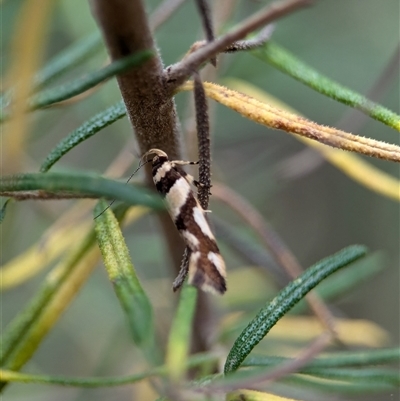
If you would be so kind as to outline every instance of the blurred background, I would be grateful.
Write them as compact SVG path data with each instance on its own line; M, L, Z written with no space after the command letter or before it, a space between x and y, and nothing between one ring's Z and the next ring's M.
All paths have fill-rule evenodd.
M371 280L364 282L345 296L332 302L342 316L373 321L389 332L392 346L399 343L399 275L400 213L398 203L361 186L321 158L289 134L264 128L209 100L213 143L213 180L224 182L248 200L276 230L296 256L304 268L350 244L365 244L373 251L382 251L384 268ZM395 53L399 43L399 2L395 0L320 0L315 5L279 21L273 34L273 40L328 77L362 94L367 94L377 81ZM43 343L29 364L30 372L76 375L125 374L131 366L130 340L122 314L103 267L100 263L78 297ZM363 136L399 144L399 133L357 112L314 91L247 53L221 56L216 82L224 85L231 78L243 80L274 96L308 118L320 124L339 127ZM36 172L48 153L61 139L88 119L120 99L117 83L113 79L79 102L34 113L29 122L28 140L23 151L24 159L1 168L8 172ZM158 223L154 216L147 216L124 231L134 264L155 306L170 309L177 295L171 292L171 272L164 242L157 233ZM26 202L16 203L9 209L1 230L1 262L3 266L35 243L60 215L73 205L74 201ZM131 159L130 171L136 168L138 152L129 122L126 117L79 146L55 164L54 171L85 170L102 173L124 148ZM97 29L86 0L59 0L54 8L47 27L42 64L66 47ZM158 29L155 35L165 66L178 61L187 51L193 42L202 38L201 24L193 2L187 0L169 20ZM15 385L7 390L4 400L61 400L105 399L116 394L125 395L130 389L99 390L65 389L36 385ZM18 17L23 0L2 0L1 5L2 82L7 88L10 71L13 40L18 33ZM2 328L6 325L34 294L47 273L47 268L28 281L2 292ZM256 236L242 221L217 201L211 200L212 215L229 223L244 238L261 246ZM378 103L399 113L399 75L398 70L379 86ZM183 149L191 149L185 138L192 125L191 92L175 96L182 127ZM232 251L221 233L217 238L227 262L229 275L249 267L249 262ZM228 27L256 11L268 1L237 1ZM63 78L65 82L103 65L107 54L104 49ZM226 299L214 300L221 310L232 307L246 284L232 278ZM399 165L370 158L367 162L398 178ZM170 314L159 314L158 326L169 325ZM263 301L254 300L247 306L256 312ZM149 13L157 7L159 1L146 1Z

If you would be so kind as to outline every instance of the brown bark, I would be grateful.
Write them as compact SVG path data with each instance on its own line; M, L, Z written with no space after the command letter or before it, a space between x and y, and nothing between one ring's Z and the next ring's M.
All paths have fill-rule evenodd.
M138 51L148 49L154 51L154 57L140 67L118 76L117 80L126 106L128 115L133 126L139 143L141 155L151 148L159 148L165 151L171 159L178 158L180 154L179 137L179 124L177 119L174 101L167 92L164 85L162 63L156 49L143 4L140 0L91 0L93 13L101 29L109 53L113 61L125 57Z
M171 159L180 159L179 125L174 101L171 97L171 92L166 90L163 75L162 62L156 48L142 2L138 0L90 0L93 13L101 30L109 53L112 60L116 60L141 50L148 49L153 50L155 56L143 65L117 77L119 87L127 109L127 113L134 129L139 145L141 154L152 148L158 148L164 150ZM198 352L207 350L212 311L206 294L199 294L193 331L192 344L192 350ZM178 273L184 248L183 243L169 216L160 213L160 221L164 237L167 242L174 267ZM152 182L149 168L146 172L148 182Z

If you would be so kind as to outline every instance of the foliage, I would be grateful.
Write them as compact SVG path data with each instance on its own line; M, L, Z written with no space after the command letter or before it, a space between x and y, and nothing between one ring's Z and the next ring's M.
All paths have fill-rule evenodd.
M211 191L220 204L214 208L223 220L214 219L218 239L228 264L239 268L229 270L228 292L222 300L212 297L207 304L195 288L184 283L175 308L173 293L162 278L165 263L157 241L168 233L149 234L147 224L137 222L143 216L163 211L162 201L139 180L130 185L92 173L91 160L109 157L118 141L115 124L131 111L107 80L140 69L159 56L153 49L143 50L98 68L105 57L98 30L87 35L77 35L68 48L56 52L38 72L34 57L18 77L10 73L11 80L1 98L1 121L6 132L2 150L7 167L0 181L0 193L4 198L0 213L3 247L14 236L12 252L5 256L10 260L2 266L3 303L12 303L12 294L28 288L29 300L16 312L2 331L1 387L17 400L14 383L34 384L46 384L40 399L51 399L50 385L92 388L84 399L99 399L93 389L132 384L137 399L178 399L276 400L317 399L322 393L348 397L375 392L384 395L399 390L400 377L393 365L400 363L400 349L392 344L385 329L369 320L334 318L326 302L336 297L355 297L357 287L383 271L386 262L380 252L368 253L364 245L352 245L333 253L344 245L317 238L310 261L325 253L330 254L304 271L287 245L270 226L265 216L265 194L272 198L279 193L279 185L268 189L266 174L271 174L263 148L259 148L256 137L246 137L234 127L236 119L215 140L216 184ZM375 126L400 131L400 115L336 81L301 60L301 52L291 52L279 44L279 37L270 43L261 34L246 42L234 42L232 60L244 57L263 71L252 83L248 67L233 80L233 67L221 80L225 87L210 81L203 84L205 95L247 119L248 128L258 123L264 139L265 127L280 130L295 136L343 173L372 192L367 194L398 208L400 181L387 171L400 161L400 147L383 139L353 134L344 127L331 127L309 120L255 85L258 78L267 76L265 69L275 68L319 93L375 119ZM83 329L85 351L92 357L101 349L103 360L96 359L101 370L90 369L74 374L44 374L36 355L46 352L44 340L72 316L78 318L71 331L78 337ZM181 92L193 91L193 82L182 78L205 66L204 59L213 61L225 48L211 50L219 44L214 38L205 1L197 1L208 41L192 47L179 64L164 70L167 97L176 98L179 106ZM14 225L25 221L17 213L23 200L76 200L68 211L42 209L36 221L38 240L29 248L23 236L15 239ZM363 242L358 232L374 232L368 213L357 210L340 219L344 244ZM109 330L101 336L73 306L79 292L95 300L98 285L102 292L100 307L92 301L85 305ZM16 32L35 32L35 24L42 24L41 10L30 18L26 27L28 5L5 4L8 13L17 15ZM205 322L199 321L195 305L220 305L220 320L210 315ZM28 169L27 148L34 154L35 143L47 151L35 165L39 173L25 173ZM73 7L65 3L60 9L42 8L55 18L67 18ZM212 344L196 354L196 339L213 332ZM303 259L310 249L304 234L293 247ZM247 29L244 17L238 28L229 29L221 38L262 27L263 23ZM105 131L112 139L101 149L87 147ZM68 167L68 158L82 149L80 171ZM101 258L116 296L95 267ZM42 53L46 45L45 35L37 30L37 55ZM238 195L252 185L249 196L260 211ZM224 147L238 155L224 166ZM243 175L238 169L243 156L252 173ZM18 52L31 53L14 42L14 63L18 63ZM114 167L121 176L126 168L117 155ZM375 237L366 237L372 250L383 246ZM217 126L227 127L229 118L220 118L218 108ZM35 118L42 136L48 130L45 143L32 125ZM123 202L112 209L103 198ZM361 159L365 154L380 160L379 164ZM225 180L220 170L229 170L229 163L235 166ZM300 175L315 167L297 165ZM267 269L245 268L243 260ZM194 138L186 127L189 152ZM300 316L308 305L315 316ZM354 185L343 194L351 201ZM100 198L92 214L93 202L83 198ZM285 334L275 332L280 327L291 327ZM231 183L228 192L217 180ZM200 53L195 69L187 68ZM160 9L155 10L151 24L159 17ZM242 227L237 224L239 215L247 223ZM228 14L220 25L231 25ZM320 204L317 189L311 196ZM136 131L140 148L144 139ZM135 233L121 231L123 224ZM350 216L359 213L359 218L350 221ZM27 364L28 373L18 372ZM49 139L61 128L57 139ZM45 233L41 227L53 223ZM339 350L338 343L351 349ZM178 10L170 18L180 18ZM229 200L229 190L237 190ZM377 305L381 295L374 293ZM200 160L207 150L200 150ZM136 373L120 374L133 369ZM130 339L123 337L130 330Z

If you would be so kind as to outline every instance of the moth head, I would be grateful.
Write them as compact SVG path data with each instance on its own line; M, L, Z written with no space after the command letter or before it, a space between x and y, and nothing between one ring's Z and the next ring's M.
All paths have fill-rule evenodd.
M149 160L148 158L150 155L154 155L152 159L152 163L155 164L161 158L166 158L164 159L168 160L168 158L167 154L163 151L159 149L153 148L148 151L142 156L142 160L146 162L150 161Z

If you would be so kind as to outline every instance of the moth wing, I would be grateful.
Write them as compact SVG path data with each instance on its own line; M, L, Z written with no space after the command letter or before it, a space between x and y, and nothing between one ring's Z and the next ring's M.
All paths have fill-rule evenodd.
M222 256L218 253L210 252L206 254L199 251L196 251L191 253L189 261L189 275L188 280L189 284L193 285L204 291L216 294L222 294L226 291L225 268L225 264Z

